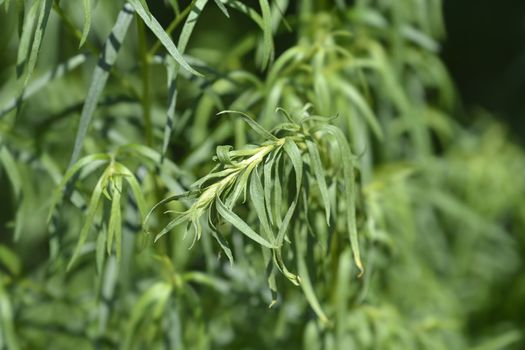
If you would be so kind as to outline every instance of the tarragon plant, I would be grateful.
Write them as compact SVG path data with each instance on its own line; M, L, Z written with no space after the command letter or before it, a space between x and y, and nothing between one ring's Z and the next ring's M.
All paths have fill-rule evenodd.
M470 123L459 123L458 96L438 52L445 33L440 0L312 0L70 1L48 0L0 0L0 349L8 349L387 349L523 349L525 211L524 152L489 115L476 114Z

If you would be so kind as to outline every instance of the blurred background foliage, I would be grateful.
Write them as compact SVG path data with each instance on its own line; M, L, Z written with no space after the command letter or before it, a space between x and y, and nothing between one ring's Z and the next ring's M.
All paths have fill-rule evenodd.
M525 162L522 127L523 60L525 12L522 2L411 0L139 1L100 1L2 0L0 10L0 348L13 349L278 349L524 349L525 309ZM207 226L197 243L182 224L156 242L142 228L145 212L164 198L193 188L191 184L217 170L216 163L227 168L237 149L245 154L270 145L239 118L214 116L222 110L241 110L279 137L296 137L304 178L301 201L291 220L282 249L269 250L246 237L235 223L209 209L211 218L217 216L217 232ZM269 177L265 172L261 186L276 198L271 210L278 230L296 193L297 164L289 151ZM232 199L236 215L258 232L265 229L251 187L245 204ZM341 130L353 151L349 153L317 135L324 130ZM355 243L347 241L356 226L365 273L359 278ZM151 214L149 228L159 233L171 217L158 212ZM345 177L337 158L352 162L355 178ZM181 212L192 205L189 198L163 208ZM314 141L321 158L316 163L304 140ZM177 56L165 39L168 33L183 57ZM353 202L338 196L351 186ZM284 118L278 107L290 112L289 122ZM273 268L268 256L279 256ZM331 219L324 219L328 201ZM233 251L234 264L224 256ZM187 63L203 76L183 67Z

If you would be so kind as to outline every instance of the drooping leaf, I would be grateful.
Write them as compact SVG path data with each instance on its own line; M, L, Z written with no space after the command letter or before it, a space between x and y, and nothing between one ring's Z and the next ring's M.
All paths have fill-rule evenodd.
M318 300L311 282L307 266L306 259L307 252L306 245L306 226L302 226L302 228L294 230L295 234L295 238L296 254L298 273L300 280L300 285L304 292L306 298L310 305L321 321L326 324L330 324L330 321L325 314Z
M256 169L251 173L250 186L250 198L260 223L261 223L262 231L265 233L267 241L274 242L274 235L271 229L268 217L268 213L265 206L264 191L257 169Z
M67 266L67 271L71 268L78 257L83 246L88 237L89 233L93 226L95 217L100 201L103 190L107 183L109 174L109 166L106 171L102 174L93 190L89 204L86 213L83 225L79 235L76 246L71 257Z
M330 219L330 200L323 167L319 153L315 142L311 141L307 139L306 143L310 157L311 163L310 167L311 167L316 179L323 202L325 209L325 213L327 225L329 225Z
M295 174L296 186L296 201L298 198L300 193L300 189L302 185L303 167L303 163L300 150L295 143L289 139L287 139L284 145L284 149L291 161L294 169Z
M356 265L359 269L361 275L364 271L360 255L359 243L358 239L356 217L356 207L355 203L356 199L355 192L355 180L354 167L352 163L352 153L344 135L340 129L331 125L325 125L322 129L334 136L334 137L340 150L343 174L342 182L344 190L344 194L346 211L346 218L350 241Z
M269 248L277 248L274 244L270 243L258 234L243 220L224 205L224 204L219 197L215 201L218 213L228 222L249 238L263 246Z

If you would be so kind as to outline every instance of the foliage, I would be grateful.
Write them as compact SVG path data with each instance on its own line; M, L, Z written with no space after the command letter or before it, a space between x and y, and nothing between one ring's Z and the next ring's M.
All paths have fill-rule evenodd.
M456 123L457 103L455 90L438 55L443 30L440 0L408 1L267 1L208 0L149 2L142 0L73 3L48 0L2 1L0 20L2 32L0 64L0 184L2 192L0 259L0 347L12 349L54 348L191 349L291 348L318 349L519 349L523 345L524 269L525 187L525 155L489 116L479 115L471 125Z

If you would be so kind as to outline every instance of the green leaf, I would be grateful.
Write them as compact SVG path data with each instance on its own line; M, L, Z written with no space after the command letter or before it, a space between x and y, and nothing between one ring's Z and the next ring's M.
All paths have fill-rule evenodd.
M295 238L296 254L298 273L300 280L300 285L308 302L321 321L326 324L330 324L329 320L325 314L318 300L312 285L311 282L305 258L307 253L306 244L307 237L306 236L306 226L304 225L299 229L295 229Z
M273 184L273 205L269 206L272 208L273 219L274 225L281 225L282 223L281 213L282 203L283 202L282 198L281 175L282 177L281 171L281 167L280 163L281 157L281 153L279 153L276 158L275 163L275 175L272 180Z
M14 276L16 276L20 274L22 267L22 263L20 259L17 254L6 245L0 244L0 264L4 267L3 270L7 271Z
M185 51L191 35L198 20L200 15L204 9L209 0L196 0L194 5L193 5L192 9L187 18L180 34L177 47L180 53L183 54Z
M98 235L96 242L96 249L95 253L96 257L96 264L97 272L101 277L103 273L103 269L105 261L106 253L107 231L106 229L102 229L100 233Z
M41 0L35 0L32 4L26 16L25 17L22 29L22 34L20 38L20 42L18 47L16 68L17 72L17 77L21 78L28 64L30 52L29 48L30 48L34 30L36 23L36 19L37 13Z
M227 9L224 5L220 0L214 0L214 1L217 6L225 16L229 18L230 17Z
M106 84L110 71L115 62L133 16L133 12L129 5L126 3L120 12L113 28L105 43L104 49L99 58L99 61L93 73L92 81L84 104L81 112L80 121L75 140L74 148L71 156L70 165L76 162L80 155L84 140L87 134L90 123L100 97Z
M265 206L268 212L270 224L274 225L273 220L273 216L271 212L271 196L273 184L272 179L272 173L273 165L277 156L278 152L274 151L265 161L263 166L264 188L264 192Z
M310 157L311 162L310 167L314 172L317 183L323 202L325 209L325 213L327 225L329 225L330 219L330 200L323 167L317 146L314 141L306 140L306 143Z
M316 100L316 106L322 115L329 115L331 111L330 110L331 93L328 82L327 77L325 57L326 51L324 50L319 50L314 57L312 61L313 75L313 85L315 93Z
M380 125L376 117L366 101L355 87L345 81L340 81L339 85L342 91L356 107L360 112L366 120L374 133L379 140L383 140L383 133Z
M213 276L208 274L197 271L190 271L192 272L187 272L182 275L182 280L189 282L195 282L212 288L221 293L227 293L230 289L230 285L224 280Z
M9 180L13 188L13 191L17 200L20 200L22 189L22 178L15 160L12 155L6 147L2 147L0 151L0 162L1 162Z
M109 155L100 153L98 154L94 154L83 157L70 167L55 190L52 196L50 210L48 216L48 222L49 222L57 204L58 204L62 196L62 192L66 185L77 172L85 166L97 161L107 162L111 159Z
M228 222L249 238L263 246L269 248L277 248L277 247L263 238L258 234L243 220L224 205L220 198L217 198L215 202L217 210L220 216L224 218Z
M0 280L0 336L3 336L4 338L6 348L12 350L17 350L20 348L18 344L17 337L15 332L14 317L11 302L2 282Z
M325 125L322 129L335 137L338 146L340 151L343 174L342 182L343 186L346 205L346 216L347 224L351 246L353 253L355 262L360 271L360 275L362 275L364 271L360 255L359 244L357 233L355 198L355 176L353 164L351 159L352 155L350 147L344 135L340 129L331 125Z
M276 243L279 248L275 253L275 258L277 266L287 279L291 281L294 285L299 285L299 280L297 276L289 271L284 262L281 249L280 249L283 245L286 233L288 232L289 225L294 213L297 203L295 199L289 207L285 216L279 228L279 231L276 239Z
M41 0L44 2L41 6L38 20L34 34L31 50L28 60L26 74L23 83L23 91L31 77L35 67L37 58L40 48L44 33L46 28L53 2L53 0Z
M147 0L139 0L146 13L151 16L151 11L150 11L148 6L147 4Z
M158 22L149 12L145 10L143 6L139 0L129 0L137 12L144 22L150 29L159 40L173 58L185 69L191 73L197 76L201 76L203 75L193 69L189 65L185 60L173 42L170 37Z
M154 241L156 242L164 235L170 231L175 227L189 220L190 220L190 218L188 214L184 213L175 219L171 221L165 226L161 232L156 235Z
M79 44L79 48L82 47L86 40L88 36L90 30L91 22L91 0L83 0L83 4L84 22L81 39Z
M166 115L166 120L164 128L163 145L162 143L161 157L160 162L163 163L169 144L174 125L177 101L178 90L177 85L177 74L178 70L175 61L169 59L166 63L167 78L168 86L168 103Z
M134 336L140 321L151 313L152 308L156 305L165 303L168 299L172 292L173 288L171 285L165 282L156 282L143 293L136 303L134 303L129 320L129 322L126 328L124 340L122 343L122 349L133 349L132 345L134 342Z
M234 261L233 255L228 243L216 229L210 221L210 223L211 233L223 251L226 255L230 263L230 265L233 265Z
M118 176L113 177L112 185L111 208L107 236L107 251L110 255L113 243L113 237L115 237L115 241L117 261L120 261L121 251L121 239L122 235L121 228L121 206L122 182L122 177Z
M263 55L263 69L269 65L273 59L274 53L274 49L272 32L272 18L271 9L268 0L259 0L259 4L261 8L263 21L263 42L264 46Z
M296 202L299 196L302 183L303 168L303 164L300 150L295 143L289 139L287 139L284 145L284 149L291 161L294 169L296 182Z
M347 249L339 256L337 275L337 284L335 290L335 298L336 330L338 349L345 349L348 347L344 345L346 327L344 326L347 315L348 305L348 300L350 300L350 289L352 264L351 263L352 256L351 251Z
M134 174L126 167L120 163L115 163L114 168L116 172L124 176L124 178L130 187L138 207L141 218L141 223L143 223L146 217L147 213L145 199L141 187Z
M235 114L240 116L242 120L246 122L255 132L266 140L277 140L277 138L265 129L252 118L248 115L242 112L238 111L228 110L227 110L217 113L217 115L230 114Z
M274 242L275 238L273 233L270 227L267 211L265 206L264 191L257 169L252 171L249 188L251 202L256 212L263 231L269 241Z
M109 166L99 179L93 191L87 210L85 217L84 223L80 232L79 238L76 246L73 253L67 266L68 271L72 266L76 260L88 236L90 231L93 226L96 212L99 205L102 193L107 183L110 172L110 168Z
M168 100L167 117L164 129L164 133L162 151L162 155L161 162L164 159L171 136L175 115L175 111L177 100L178 91L177 86L177 80L179 69L179 65L172 59L168 59L166 63L168 83ZM184 54L191 35L199 17L208 1L209 0L196 0L186 20L178 41L178 49L181 55Z
M188 197L191 195L191 192L186 192L179 195L174 195L166 198L162 200L153 206L146 215L143 221L143 227L147 234L148 232L149 234L149 228L148 230L147 224L149 220L150 217L155 210L161 206L172 201L173 201L177 200L181 198Z
M226 2L226 5L243 13L247 15L262 29L264 28L264 25L262 17L257 13L257 11L241 2L242 1L234 0L230 0Z

